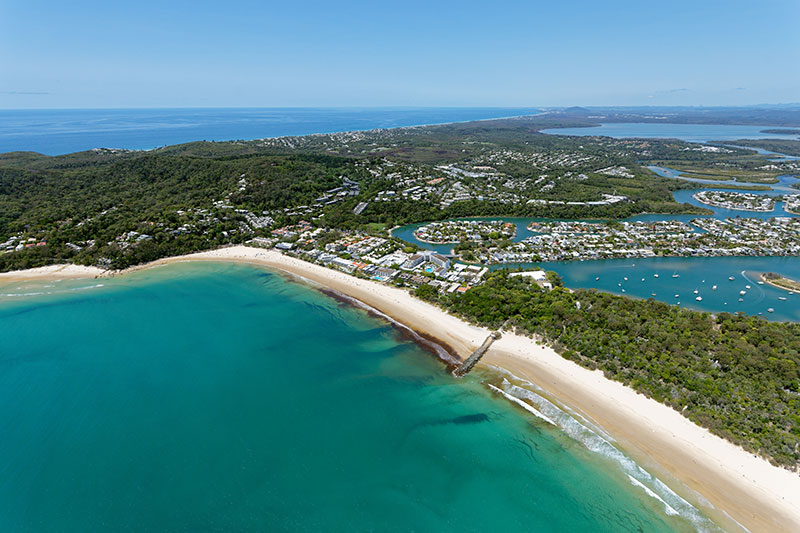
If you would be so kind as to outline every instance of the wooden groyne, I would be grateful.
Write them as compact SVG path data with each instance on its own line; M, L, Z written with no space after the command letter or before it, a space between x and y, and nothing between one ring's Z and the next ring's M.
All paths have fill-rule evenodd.
M453 375L456 377L462 377L471 371L473 368L483 356L495 340L499 339L501 335L499 331L494 331L486 338L479 348L472 353L466 360L453 371Z

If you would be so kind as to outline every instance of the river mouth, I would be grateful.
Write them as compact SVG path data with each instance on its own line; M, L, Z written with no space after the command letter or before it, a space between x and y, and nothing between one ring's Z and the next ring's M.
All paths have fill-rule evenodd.
M652 298L666 303L712 313L739 312L779 321L800 321L800 297L774 287L760 285L754 280L745 279L743 272L776 272L791 278L800 278L800 260L796 257L659 257L642 259L613 259L489 265L491 269L540 267L558 272L568 287L594 289L643 299ZM797 136L759 133L765 126L698 125L666 124L632 124L607 124L596 127L541 130L546 134L569 135L602 135L618 138L644 137L655 138L677 138L690 142L704 143L710 140L721 141L748 138L797 138ZM623 220L631 222L678 221L687 223L696 218L714 218L723 219L736 217L766 219L777 217L800 217L786 210L784 201L777 201L772 211L757 212L712 206L697 200L694 196L698 191L727 191L721 185L757 185L733 180L705 180L683 176L681 171L663 166L647 166L658 176L688 181L698 185L696 189L674 191L673 196L676 202L689 204L711 210L712 215L675 215L641 214ZM800 177L786 174L778 176L778 183L767 184L771 189L740 191L750 194L776 196L800 193L793 185L800 183ZM438 253L451 254L455 244L433 245L418 241L413 232L425 222L398 227L391 233L396 237ZM548 222L554 219L503 217L475 217L476 220L500 220L516 224L516 234L511 241L519 242L532 235L527 225L533 222ZM762 155L777 155L783 160L799 159L770 152ZM758 290L745 289L746 284ZM756 149L760 154L766 150Z

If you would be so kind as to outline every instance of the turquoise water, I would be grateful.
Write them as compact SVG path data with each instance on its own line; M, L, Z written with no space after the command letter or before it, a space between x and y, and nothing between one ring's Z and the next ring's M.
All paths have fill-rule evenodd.
M477 374L460 381L450 377L443 364L388 323L272 273L250 267L218 264L181 264L98 282L29 283L3 287L0 303L0 430L0 530L9 531L409 530L670 531L712 526L598 435L547 405L540 406L565 429L553 428L488 390L481 380L501 378ZM629 473L648 484L686 518L666 514L666 505L630 482Z
M618 138L675 138L690 142L727 141L742 139L799 139L800 135L792 134L761 133L765 129L770 129L771 126L715 124L681 124L659 123L607 123L592 127L546 129L541 132L551 134L581 136L604 136Z

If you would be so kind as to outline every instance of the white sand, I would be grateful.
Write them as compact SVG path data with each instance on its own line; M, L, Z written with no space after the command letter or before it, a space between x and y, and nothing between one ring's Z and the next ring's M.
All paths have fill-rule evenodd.
M0 282L6 282L30 280L46 280L69 279L93 278L106 275L108 271L95 267L84 266L69 264L63 264L61 265L53 265L24 270L0 273Z
M663 479L672 489L691 500L691 493L686 487L698 493L715 507L716 511L701 507L714 518L725 523L721 510L752 531L800 531L800 475L772 465L700 427L670 408L646 397L619 383L606 379L600 371L591 371L561 357L554 351L526 337L505 334L489 350L481 363L499 366L535 383L560 402L597 423L643 466L658 475L670 474ZM466 323L400 289L355 277L267 250L238 246L175 258L164 259L132 270L179 261L212 260L243 262L263 265L299 276L364 302L414 330L438 339L463 358L480 345L490 331ZM87 277L94 277L95 272L87 271ZM685 486L675 486L674 478Z

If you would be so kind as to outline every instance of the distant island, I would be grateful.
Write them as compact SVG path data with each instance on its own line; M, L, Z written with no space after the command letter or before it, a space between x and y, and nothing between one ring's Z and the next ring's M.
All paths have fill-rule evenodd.
M776 128L774 129L767 129L761 130L761 133L776 134L793 134L800 135L800 129L792 129Z

